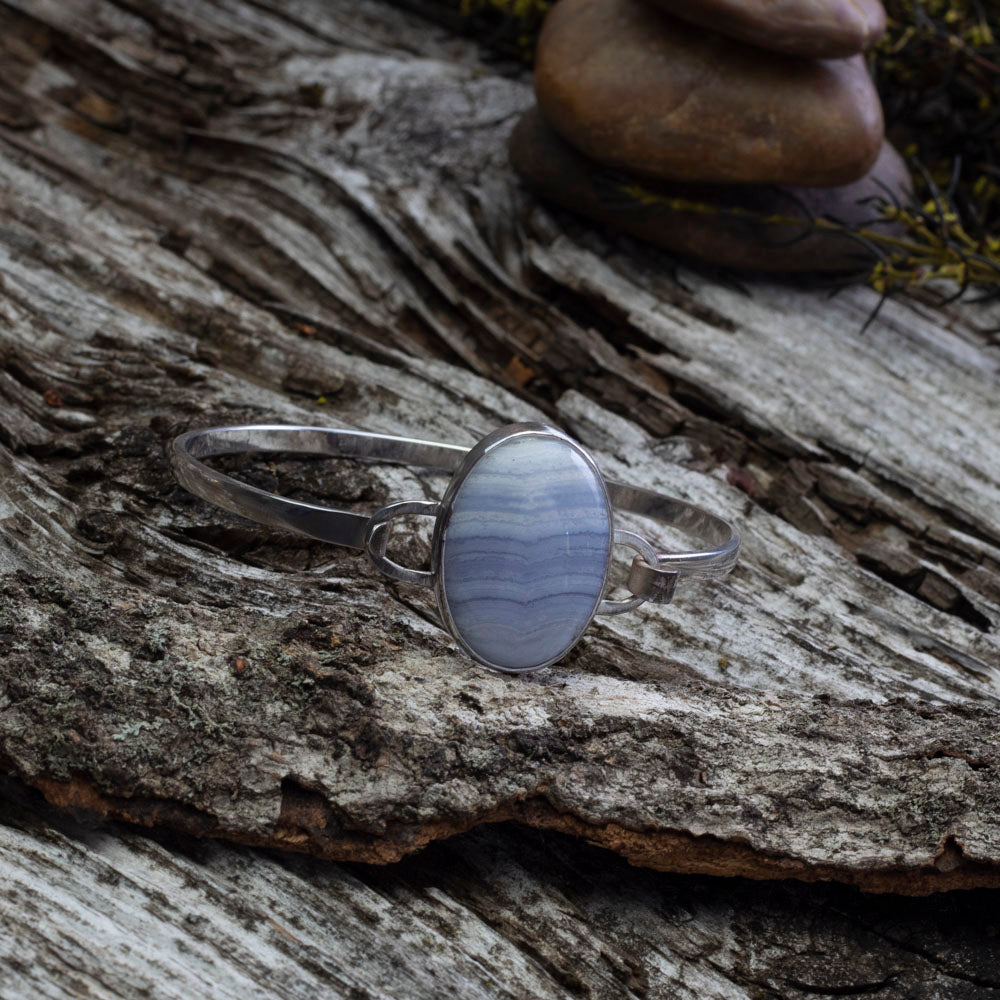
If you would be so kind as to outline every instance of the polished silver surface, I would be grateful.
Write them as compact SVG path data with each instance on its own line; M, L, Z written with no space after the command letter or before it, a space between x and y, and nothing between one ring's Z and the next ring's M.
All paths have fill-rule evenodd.
M365 537L365 548L374 565L385 575L402 582L432 587L434 580L433 572L415 570L401 565L386 557L386 548L392 521L402 516L410 515L437 516L441 507L440 503L424 501L402 501L386 506L370 517Z
M639 554L634 557L630 569L627 586L631 593L649 595L645 598L652 603L669 603L672 599L679 575L677 571L665 570L658 567L655 560L650 560Z
M485 444L472 448L353 430L279 425L251 425L194 430L175 439L170 446L170 462L179 482L191 492L231 512L266 525L287 529L330 543L366 550L374 565L387 576L408 583L436 587L442 599L439 569L440 545L447 528L449 503L462 479L461 469L472 467ZM632 610L644 602L665 603L671 599L678 580L695 577L714 578L725 576L737 561L740 545L739 535L727 521L684 501L601 477L588 452L562 432L544 425L513 425L496 432L483 441L495 441L524 433L552 435L569 443L594 468L615 511L632 513L665 523L698 539L706 547L690 552L658 552L649 541L632 532L614 528L614 541L637 550L626 584L632 596L624 601L600 600L594 613L617 614ZM400 501L371 515L293 500L252 486L211 468L202 460L232 453L292 453L411 465L447 472L458 473L441 502ZM431 571L415 570L400 565L386 556L386 546L394 519L411 515L436 516ZM445 596L441 609L448 628L468 652L468 647L456 633Z
M633 548L638 554L637 558L642 558L649 566L650 572L655 576L661 572L655 568L658 555L650 542L633 532L622 529L614 529L613 543ZM606 615L614 615L630 612L649 600L654 587L647 587L648 593L630 588L633 597L622 601L606 599L601 602L596 613Z
M358 549L365 548L370 516L346 510L310 504L279 496L244 483L209 467L201 459L232 454L281 452L413 465L449 472L457 468L469 449L462 447L359 431L284 425L250 425L206 429L187 433L175 439L170 447L170 461L179 482L191 492L231 512L266 525L292 530L320 540Z

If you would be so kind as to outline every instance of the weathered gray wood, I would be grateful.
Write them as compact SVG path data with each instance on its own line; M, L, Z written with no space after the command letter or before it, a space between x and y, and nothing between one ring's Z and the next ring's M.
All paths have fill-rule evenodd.
M387 861L476 824L511 817L608 845L640 864L683 871L825 879L912 893L998 883L996 705L1000 664L1000 431L995 403L997 347L984 333L998 311L897 301L862 335L873 293L858 287L829 300L820 290L754 282L751 295L535 205L506 167L505 134L531 98L527 80L494 71L471 46L385 5L364 3L349 15L325 3L18 3L0 6L0 40L9 70L0 86L0 566L0 766L60 803L151 825L346 858ZM426 594L379 582L357 555L259 531L194 501L172 484L162 448L182 428L243 420L326 422L468 442L509 419L555 419L581 437L614 475L688 497L743 523L746 557L729 582L680 592L674 606L602 622L570 661L525 682L480 674L436 630ZM430 498L439 484L419 473L284 462L245 465L256 481L316 496L345 496L370 509L390 498ZM416 534L400 544L414 563L424 551Z
M881 999L981 1000L1000 988L995 891L981 890L915 900L893 896L865 897L843 886L762 883L648 872L568 838L505 826L479 828L393 866L336 865L276 852L260 853L211 841L150 839L112 825L80 824L19 796L0 806L0 928L0 998L11 1000L73 996L188 1000L192 997L433 1000L451 994L474 1000L587 997L596 1000L741 1000L745 998L867 994Z

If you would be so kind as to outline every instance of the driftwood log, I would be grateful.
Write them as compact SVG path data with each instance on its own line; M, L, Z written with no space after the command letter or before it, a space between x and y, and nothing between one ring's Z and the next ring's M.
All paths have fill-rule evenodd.
M0 5L0 660L0 768L8 777L0 860L13 891L0 904L33 957L9 950L2 996L31 995L50 970L62 993L128 996L140 986L64 943L73 912L96 934L120 897L139 915L119 928L193 921L176 946L193 958L184 976L225 968L230 995L314 996L317 983L339 996L441 996L442 982L471 996L586 996L744 996L817 992L970 997L1000 985L980 937L959 935L996 897L986 890L937 903L863 903L846 887L762 886L701 876L838 881L869 891L912 894L1000 886L998 711L1000 662L1000 423L996 308L895 299L862 331L877 296L753 280L746 288L544 208L521 190L506 161L505 138L531 98L528 76L429 22L385 3L5 0ZM335 424L470 444L499 425L526 418L558 423L586 443L612 475L691 499L741 523L742 563L725 583L681 588L673 605L601 621L563 664L519 680L478 671L438 628L429 594L377 579L360 554L262 530L192 498L172 481L164 447L181 430L227 422ZM420 471L288 458L233 462L231 470L268 489L374 510L390 499L432 499L443 484ZM257 966L208 954L209 928L234 919L256 927ZM339 979L309 951L330 949L338 919L374 978ZM161 942L139 961L155 996L192 996L195 980L164 984L179 960ZM306 852L328 861L399 863L394 869L349 868L185 840L192 835ZM426 920L428 949L455 932L454 950L400 978ZM409 565L427 559L427 537L417 524L393 542ZM792 961L827 947L843 952L829 970ZM634 864L698 877L635 871L581 842L613 849ZM461 907L474 908L483 926L461 938ZM511 819L560 834L483 826ZM173 896L202 878L198 906ZM773 951L736 956L736 939ZM25 786L78 817L62 819ZM153 828L153 842L110 821ZM289 977L267 985L272 959ZM121 959L128 934L105 945ZM222 897L246 895L245 912Z
M328 863L286 852L258 852L210 840L139 834L111 824L97 826L58 814L0 784L6 802L0 807L0 996L7 1000L47 997L284 1000L342 997L354 1000L437 1000L450 996L486 1000L767 1000L861 995L887 1000L990 1000L1000 985L995 889L948 893L914 899L891 895L865 896L843 885L747 880L651 872L570 837L506 825L485 825L388 866Z

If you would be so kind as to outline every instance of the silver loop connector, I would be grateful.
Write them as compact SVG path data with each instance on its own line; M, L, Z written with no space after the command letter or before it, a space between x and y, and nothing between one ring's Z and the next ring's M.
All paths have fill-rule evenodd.
M623 529L615 529L613 538L615 544L622 544L640 553L637 557L655 564L657 560L657 554L651 543L636 533ZM630 612L644 603L648 598L642 594L635 591L629 586L635 596L621 601L604 599L600 602L596 614L613 615Z
M629 591L651 603L666 604L672 600L679 574L676 570L666 570L650 564L640 555L636 555L633 560L627 583Z
M392 522L395 518L408 515L436 516L439 512L440 503L425 501L403 501L388 505L371 516L366 529L364 543L366 552L374 566L386 576L402 582L430 587L433 586L434 578L432 572L412 569L401 565L387 557L386 550Z

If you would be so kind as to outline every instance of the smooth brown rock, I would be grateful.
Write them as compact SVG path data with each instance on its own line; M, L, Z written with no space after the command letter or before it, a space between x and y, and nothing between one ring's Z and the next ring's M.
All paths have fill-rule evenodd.
M880 0L648 0L660 9L685 20L755 46L783 53L814 58L842 58L865 51L878 42L886 29L886 13Z
M642 0L560 0L549 13L538 44L534 87L541 108L556 130L587 156L609 165L659 178L714 183L778 183L811 186L842 185L861 178L873 165L884 140L881 104L862 58L819 61L765 52L665 15Z
M676 253L733 268L761 271L846 271L871 265L875 256L860 241L836 231L813 230L812 219L824 216L855 226L870 221L876 212L865 200L885 195L886 188L903 201L910 191L910 176L899 154L886 142L873 170L860 181L837 188L780 188L773 186L725 186L636 181L587 160L556 134L536 108L525 114L513 131L509 147L512 163L526 184L541 197ZM665 200L687 202L687 210L672 208ZM890 224L879 223L868 228L887 232ZM761 215L790 221L764 223ZM694 206L713 206L712 212Z

